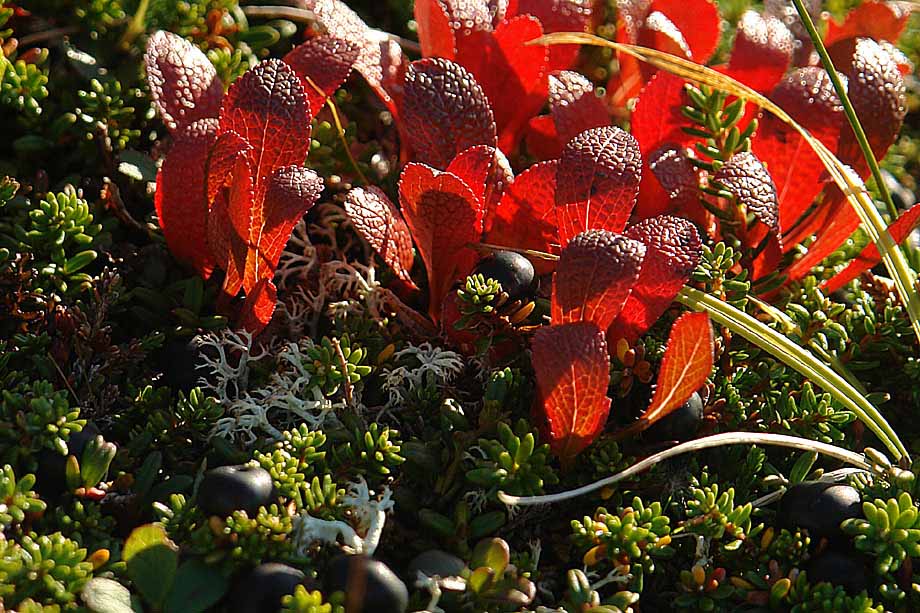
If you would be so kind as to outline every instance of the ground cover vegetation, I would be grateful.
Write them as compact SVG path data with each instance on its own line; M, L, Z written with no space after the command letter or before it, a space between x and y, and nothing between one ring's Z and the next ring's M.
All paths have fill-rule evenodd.
M695 0L297 0L279 4L214 0L3 0L0 14L0 611L206 611L366 612L920 611L920 464L920 305L917 182L920 177L920 21L911 2Z

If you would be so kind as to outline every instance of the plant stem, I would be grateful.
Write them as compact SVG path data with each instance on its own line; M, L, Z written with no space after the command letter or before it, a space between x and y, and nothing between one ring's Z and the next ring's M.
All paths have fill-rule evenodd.
M847 91L840 78L812 19L801 0L792 0L795 7L812 41L826 71L842 104L849 123L856 137L861 150L868 164L880 194L893 221L898 218L898 210L894 204L889 190L882 176L876 159L860 121L848 96Z

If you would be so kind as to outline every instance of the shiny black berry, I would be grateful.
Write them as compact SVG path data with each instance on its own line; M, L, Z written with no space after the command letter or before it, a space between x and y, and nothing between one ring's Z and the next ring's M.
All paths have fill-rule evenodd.
M497 251L480 260L473 272L498 281L511 300L527 298L535 289L536 276L532 263L525 257L515 252L505 251Z
M868 581L864 557L860 553L849 548L829 548L810 560L805 567L809 583L814 584L826 582L841 586L850 594L856 594L867 588Z
M162 383L175 391L181 391L187 394L190 390L199 385L199 380L206 374L206 370L200 368L203 348L197 337L190 338L174 338L168 341L159 352L160 364L162 372Z
M297 586L305 580L305 574L300 570L281 563L270 562L261 564L237 581L227 598L227 610L231 613L275 613L281 609L281 602L283 597L294 592Z
M386 564L363 555L340 555L330 561L324 579L324 592L328 595L338 591L344 592L346 596L346 612L351 613L404 613L408 606L408 591L406 586Z
M843 535L840 525L844 520L861 516L861 502L859 492L851 486L844 484L811 481L799 483L789 488L779 503L777 519L782 526L793 529L798 528L806 529L813 538L827 537L828 539Z
M651 426L645 433L645 438L651 441L685 441L694 438L698 431L704 415L704 408L702 400L698 393L694 392L686 402L675 410Z
M238 510L244 511L253 518L259 507L270 503L274 494L271 476L264 468L250 465L219 466L207 472L200 485L197 496L198 505L206 514L226 517Z

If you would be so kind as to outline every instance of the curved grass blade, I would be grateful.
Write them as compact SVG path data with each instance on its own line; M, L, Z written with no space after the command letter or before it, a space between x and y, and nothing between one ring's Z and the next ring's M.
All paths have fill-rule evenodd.
M543 45L562 44L580 44L607 47L693 82L715 88L753 103L768 111L801 134L821 160L833 180L844 194L858 215L865 230L882 255L882 260L893 279L900 298L904 305L916 336L920 341L920 297L914 285L914 275L901 251L887 230L885 223L872 201L862 180L836 157L826 146L813 136L782 109L763 95L727 76L707 67L677 56L649 48L606 40L595 35L576 33L557 33L547 35L530 43Z

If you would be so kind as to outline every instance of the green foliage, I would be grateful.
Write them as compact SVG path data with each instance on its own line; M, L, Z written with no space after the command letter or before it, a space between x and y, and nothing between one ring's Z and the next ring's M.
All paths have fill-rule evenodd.
M64 504L56 507L50 512L50 517L44 518L49 525L56 525L64 535L91 551L102 549L117 551L121 548L122 541L117 534L117 523L114 517L104 514L101 504L95 501L72 498Z
M28 474L17 480L13 468L8 464L0 468L0 530L7 532L11 527L21 525L26 519L27 515L37 514L43 512L47 506L32 489L35 484L35 475Z
M250 518L244 511L236 511L219 527L216 522L199 529L200 535L208 537L203 541L208 542L205 558L210 562L220 561L230 568L236 569L255 566L264 561L281 561L289 559L292 551L291 542L288 537L293 529L292 518L275 504L266 507L261 507L254 518Z
M147 437L161 449L170 464L198 461L195 449L208 441L214 425L225 413L224 407L212 396L208 396L197 387L189 391L187 396L181 390L175 400L168 388L162 387L145 386L136 396L132 410L145 417L134 437Z
M828 583L820 583L816 585L808 584L807 573L803 572L796 577L795 582L785 579L780 589L774 589L774 593L781 596L786 603L791 606L791 613L833 613L837 611L847 611L855 613L881 613L885 608L881 605L876 605L864 592L854 596L849 596L842 586L835 586Z
M48 70L46 66L48 58L48 52L46 48L35 56L30 57L28 62L24 59L7 59L0 51L0 107L6 107L6 112L21 113L33 120L38 118L43 113L41 102L49 96L48 83Z
M572 520L573 541L578 549L584 551L584 564L590 567L604 560L609 560L621 575L632 575L627 584L629 588L641 592L644 576L655 571L653 556L671 554L670 519L662 510L661 504L656 501L646 506L639 497L634 497L632 506L618 509L615 514L610 514L604 507L599 507L592 518L587 516L581 521Z
M346 334L337 339L323 338L320 344L311 346L306 352L311 362L304 363L304 367L311 377L311 384L319 386L325 395L332 395L338 392L340 386L347 381L349 385L356 385L365 377L371 373L372 368L364 364L368 351L356 343L352 343Z
M854 545L861 551L867 552L876 556L875 568L877 573L882 574L897 571L907 557L920 558L920 515L909 493L903 492L897 499L891 498L886 501L879 499L864 502L862 507L864 519L854 518L846 520L842 527L845 532L854 537Z
M802 387L801 393L797 395L793 392L780 395L775 403L767 403L764 408L763 417L771 430L784 430L796 435L828 443L839 443L845 439L845 428L857 419L852 412L836 407L831 395L827 393L816 395L810 382L806 382Z
M733 272L741 261L742 253L723 243L719 242L711 247L705 243L702 248L702 256L699 264L691 276L691 281L701 285L701 289L709 293L715 295L739 309L744 310L748 302L748 295L751 286L746 269L741 269L740 273Z
M732 551L740 548L745 539L755 535L763 528L761 524L752 530L750 517L753 509L751 503L736 506L734 499L735 495L734 488L729 488L721 493L718 483L708 484L708 476L704 474L702 479L696 480L690 491L690 497L686 504L687 519L675 530L675 534L682 532L689 532L720 541L723 550Z
M17 543L0 535L0 598L6 606L17 607L28 598L41 605L58 605L71 608L82 588L92 576L92 564L86 560L87 551L76 542L65 537L59 532L46 535L27 534Z
M500 303L503 290L499 282L491 278L487 279L481 274L476 274L467 277L464 286L457 290L458 302L461 318L453 325L458 329L466 329L475 317L493 313Z
M345 613L344 605L339 604L333 604L326 601L322 593L318 590L308 591L306 587L302 585L298 585L293 593L282 598L282 613Z
M742 130L738 124L744 115L745 101L738 98L728 104L729 96L723 92L714 90L706 86L686 85L686 91L690 100L690 104L682 108L683 115L693 123L693 127L683 128L686 133L704 140L695 145L697 152L702 155L702 159L694 159L693 163L706 170L717 171L730 157L736 153L750 150L750 138L756 131L758 123L755 118Z
M321 431L313 431L305 424L301 424L298 428L283 432L282 439L274 444L268 452L255 451L253 458L271 474L274 485L280 495L294 499L300 497L300 489L325 466L326 451L321 449L326 445L326 435Z
M639 594L628 591L620 591L605 599L602 605L600 593L592 588L584 572L577 569L567 571L567 588L565 596L566 611L582 613L631 613L633 610L631 606L639 601Z
M67 391L56 391L49 381L39 380L29 384L23 383L10 389L0 390L0 457L4 462L33 469L36 465L35 453L44 448L65 456L68 452L67 440L71 433L80 431L87 421L80 418L80 409L70 407Z
M510 564L510 549L506 541L500 538L491 538L480 541L473 550L469 566L470 572L466 580L468 593L472 595L477 603L477 610L486 610L487 603L499 602L519 607L529 604L536 594L536 586L524 573L520 573L516 567Z
M121 81L113 79L98 80L90 79L89 90L79 90L77 94L80 104L76 111L78 122L88 140L99 138L105 139L107 148L113 151L120 151L137 142L141 134L140 130L132 126L137 120L137 110L133 103L144 103L145 97L141 90L134 88L124 91Z
M380 477L384 477L390 474L393 469L404 462L405 458L400 455L401 445L398 431L385 426L381 427L376 423L371 423L363 433L358 429L353 430L351 434L351 440L335 446L332 450L331 459L336 471L340 472L346 468L356 474Z
M475 468L467 471L466 476L469 481L488 490L492 495L499 490L516 495L534 495L542 493L544 485L551 485L559 482L554 469L549 465L550 453L548 444L538 445L538 436L522 418L517 423L514 430L504 422L500 422L497 427L497 439L479 439L478 445L485 457L474 459Z

